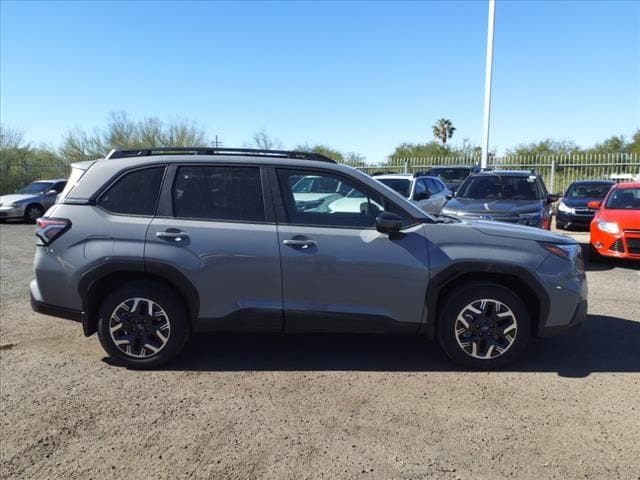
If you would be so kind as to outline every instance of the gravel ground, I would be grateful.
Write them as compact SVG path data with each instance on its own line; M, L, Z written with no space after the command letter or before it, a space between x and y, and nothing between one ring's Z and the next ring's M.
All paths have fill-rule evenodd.
M524 479L640 479L640 272L635 265L617 262L589 267L590 316L583 328L567 336L532 340L525 357L509 371L486 373L463 372L452 366L437 347L418 338L350 336L201 336L190 342L184 355L168 370L142 372L111 366L95 337L83 338L79 324L35 314L29 308L27 286L32 276L33 226L3 223L0 227L1 260L0 333L0 477L37 479L208 478L239 478Z

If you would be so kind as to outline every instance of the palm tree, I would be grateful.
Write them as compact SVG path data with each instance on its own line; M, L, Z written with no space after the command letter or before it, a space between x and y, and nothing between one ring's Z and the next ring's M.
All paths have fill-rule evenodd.
M448 119L441 118L433 126L433 134L436 139L442 142L442 145L445 146L448 139L452 137L456 129L453 127L452 122Z

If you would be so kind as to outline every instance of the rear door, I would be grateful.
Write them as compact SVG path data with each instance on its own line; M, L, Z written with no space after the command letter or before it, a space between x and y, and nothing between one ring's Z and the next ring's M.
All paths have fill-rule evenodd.
M417 332L424 313L428 268L427 244L422 223L412 226L407 214L377 193L347 176L327 171L282 168L277 170L274 181L279 187L275 197L279 217L278 236L281 252L283 293L285 314L285 330L290 332L311 331L394 331ZM323 176L328 181L339 181L344 187L345 195L322 204L310 207L305 201L297 198L293 188L297 179L305 175ZM405 215L408 227L403 235L393 238L375 231L375 219L384 210Z
M198 328L205 330L234 330L282 331L282 295L277 231L265 178L259 166L213 165L171 165L163 188L157 215L151 223L146 237L145 266L150 272L165 265L175 268L194 286L199 298L199 313Z

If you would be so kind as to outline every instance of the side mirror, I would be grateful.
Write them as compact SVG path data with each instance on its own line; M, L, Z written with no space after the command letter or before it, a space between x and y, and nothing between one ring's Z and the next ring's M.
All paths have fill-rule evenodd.
M425 191L426 192L416 192L414 195L414 200L418 201L430 198L430 197L429 193Z
M455 192L452 192L450 193L445 196L447 200L450 200L455 197Z
M48 196L53 195L58 195L56 194L60 193L55 190L53 189L46 192L47 197Z
M596 200L588 202L587 207L590 209L599 209L601 205L601 202Z
M382 212L376 219L376 228L378 232L386 234L390 236L399 233L402 226L402 217L396 214L389 212Z
M557 201L559 197L557 194L547 194L547 195L546 199L547 203L552 203Z

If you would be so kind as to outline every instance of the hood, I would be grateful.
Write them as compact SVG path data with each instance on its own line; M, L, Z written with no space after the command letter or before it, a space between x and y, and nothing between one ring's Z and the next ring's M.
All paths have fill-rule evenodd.
M601 202L604 198L593 197L595 198L571 198L563 197L559 200L562 202L568 207L577 208L587 208L587 204L592 201L597 201Z
M600 209L597 218L604 221L617 223L621 230L640 230L640 210L624 209Z
M539 199L535 200L518 200L500 199L496 200L482 199L462 199L454 198L445 204L446 209L478 214L517 215L527 213L534 213L543 209L543 200Z
M16 202L26 201L30 199L34 199L39 197L37 195L27 194L9 194L0 196L0 205L7 205Z
M482 221L463 221L476 230L484 234L489 235L518 239L552 243L559 244L571 244L577 242L568 236L552 233L543 229L532 227L500 222Z

